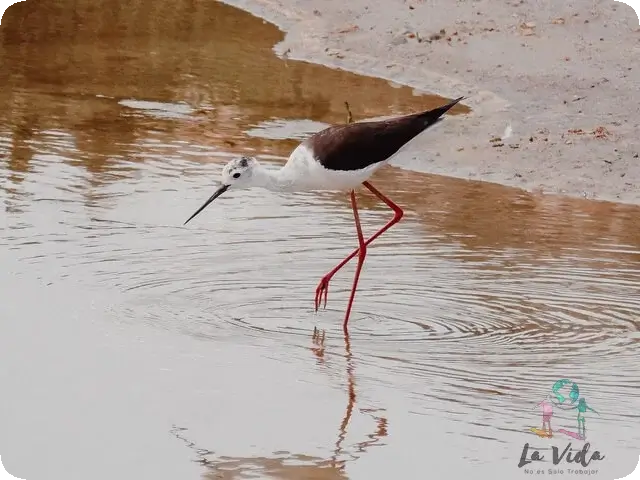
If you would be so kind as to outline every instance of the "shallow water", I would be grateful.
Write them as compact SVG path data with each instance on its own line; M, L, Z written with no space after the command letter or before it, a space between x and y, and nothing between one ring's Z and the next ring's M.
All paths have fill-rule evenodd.
M327 310L313 313L313 295L317 280L357 244L347 195L325 192L286 195L262 191L228 192L186 227L181 224L211 193L222 165L234 154L250 152L276 168L302 135L345 119L345 99L359 119L431 107L442 100L382 81L303 63L278 60L270 49L283 35L271 25L218 2L132 2L128 11L114 2L27 2L10 7L2 23L0 115L0 198L5 210L0 217L2 384L7 393L1 414L0 454L7 470L21 478L353 478L460 478L464 473L510 479L525 474L518 464L524 443L543 449L566 446L570 437L538 438L529 429L541 424L536 406L557 379L572 378L598 415L587 412L588 441L607 458L588 465L602 478L620 478L636 467L639 447L640 207L526 194L514 189L409 172L389 167L373 182L406 210L406 217L369 249L346 344L340 327L354 265L333 278ZM361 221L368 232L385 222L391 213L363 192ZM555 411L554 426L575 430L575 412ZM324 338L313 338L314 326L325 331Z

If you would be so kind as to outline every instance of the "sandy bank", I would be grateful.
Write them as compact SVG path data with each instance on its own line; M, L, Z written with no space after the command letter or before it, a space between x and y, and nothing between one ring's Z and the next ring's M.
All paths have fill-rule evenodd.
M615 1L568 2L524 0L496 1L406 0L352 0L347 3L340 0L224 0L273 22L287 33L285 40L275 47L277 54L387 79L448 97L466 95L474 113L445 121L434 131L416 140L395 158L396 165L421 171L470 179L488 181L542 192L640 204L640 31L638 18L631 7ZM498 142L510 125L511 135Z

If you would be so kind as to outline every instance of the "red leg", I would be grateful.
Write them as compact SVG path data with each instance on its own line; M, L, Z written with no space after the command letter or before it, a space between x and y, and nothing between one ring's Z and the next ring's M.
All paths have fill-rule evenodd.
M347 325L355 295L360 274L366 255L366 245L361 226L359 216L356 199L356 195L354 189L351 192L351 200L352 206L359 244L358 253L358 262L356 268L352 289L343 325L344 332L347 333Z
M394 217L377 232L364 243L366 248L369 244L392 226L400 221L403 216L403 210L380 192L369 183L365 181L363 185L394 211ZM355 250L338 265L322 278L316 290L315 301L315 309L317 311L324 297L324 307L326 307L328 292L329 282L334 275L349 261L359 253L359 248Z

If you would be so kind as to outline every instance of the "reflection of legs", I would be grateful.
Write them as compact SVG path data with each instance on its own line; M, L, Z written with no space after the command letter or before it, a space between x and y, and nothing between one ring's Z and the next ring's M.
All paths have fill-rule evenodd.
M349 334L345 330L345 355L347 376L348 392L348 401L344 416L340 425L338 436L335 447L332 465L336 468L338 464L337 461L342 452L342 444L346 437L347 433L347 427L350 422L356 401L355 379L354 374L354 367L352 363L352 355ZM339 468L344 469L344 463L342 463Z
M347 332L344 337L345 343L345 353L347 380L347 386L348 400L344 415L339 427L338 437L335 446L334 454L332 457L332 466L342 471L345 469L345 462L337 460L343 452L342 445L347 435L347 430L356 405L356 389L355 372L349 334ZM368 447L378 444L382 438L387 436L387 418L375 415L377 409L371 409L361 408L360 412L371 416L376 421L376 427L375 431L367 436L369 439L358 443L355 446L358 452L362 453L366 451Z
M365 452L367 448L375 445L380 443L383 437L386 437L388 433L387 430L388 422L386 417L378 416L374 415L376 410L372 409L361 409L361 412L369 414L376 422L376 430L372 433L366 436L370 439L357 443L357 452Z
M325 330L320 331L317 327L314 327L312 338L312 342L316 346L311 349L318 359L320 363L324 363L324 356L325 348L324 344L325 338Z

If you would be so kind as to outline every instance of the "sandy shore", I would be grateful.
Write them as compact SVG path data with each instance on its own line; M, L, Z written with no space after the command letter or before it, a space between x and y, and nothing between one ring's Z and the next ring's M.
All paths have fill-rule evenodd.
M530 0L491 1L411 0L353 0L346 2L339 0L224 0L278 25L288 35L275 49L277 54L387 79L446 97L468 96L466 104L474 110L472 114L449 119L438 126L438 133L425 134L399 153L393 164L420 171L504 184L533 191L640 204L640 67L637 62L640 51L640 31L638 17L630 6L615 1L553 2Z

